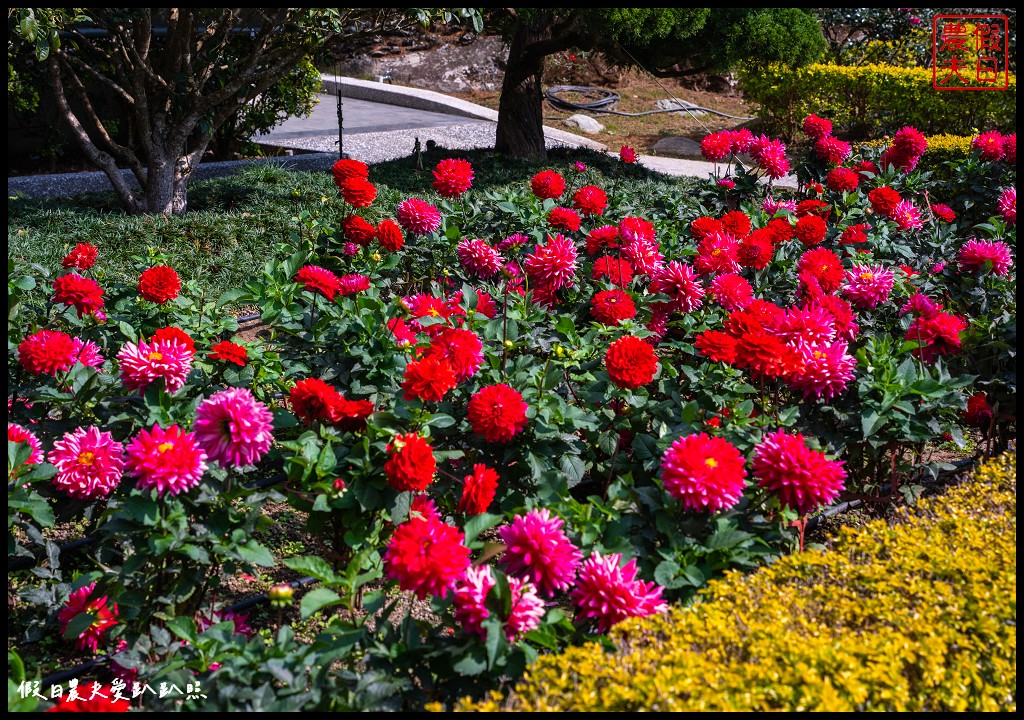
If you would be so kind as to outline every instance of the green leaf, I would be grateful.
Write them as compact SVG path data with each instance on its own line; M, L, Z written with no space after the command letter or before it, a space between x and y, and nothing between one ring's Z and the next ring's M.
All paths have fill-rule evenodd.
M170 618L166 621L166 625L177 637L194 645L198 645L198 637L196 624L190 617L178 616Z
M308 618L318 611L326 607L342 604L342 599L337 593L325 588L315 588L305 595L302 599L300 605L300 615L303 620Z
M498 524L503 518L503 516L486 513L482 513L469 518L464 525L465 543L467 546L476 540L479 535L486 530Z
M888 419L872 410L867 410L862 417L862 431L865 438L871 437L875 432L886 424Z
M254 564L266 567L273 567L275 563L274 557L266 547L261 545L256 540L250 540L249 542L237 548L237 552L242 559Z
M282 559L283 564L291 569L317 579L328 585L339 585L344 582L344 578L333 570L331 566L322 558L313 556L301 556Z
M90 628L97 619L97 614L93 612L84 612L76 615L68 624L63 634L64 639L75 640Z

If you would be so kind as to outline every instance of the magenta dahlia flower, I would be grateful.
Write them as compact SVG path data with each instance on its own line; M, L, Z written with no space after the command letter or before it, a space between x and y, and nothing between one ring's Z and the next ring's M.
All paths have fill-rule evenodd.
M57 488L73 497L86 500L96 500L106 498L120 482L124 469L124 446L113 438L112 434L93 426L86 428L79 428L64 435L61 439L56 441L47 458L58 469L53 481Z
M840 165L851 155L852 149L849 143L834 137L824 137L817 140L815 144L815 153L819 159L828 164L834 166Z
M701 433L677 438L663 455L660 471L665 490L680 501L684 509L699 512L716 512L733 507L739 500L745 487L746 471L744 467L745 460L738 450L724 438L710 436Z
M1011 225L1015 225L1016 213L1016 191L1014 187L1009 187L1001 193L997 203L997 208L1005 222Z
M712 295L715 299L725 310L732 311L742 309L748 305L753 298L753 289L747 280L735 273L726 273L716 276L712 281L709 288Z
M552 290L556 290L574 283L577 269L577 250L572 241L559 234L548 235L546 245L536 245L535 252L524 259L523 266L531 283Z
M826 118L820 117L814 114L809 114L804 120L802 126L803 132L815 140L830 136L832 132L833 128L831 121Z
M972 149L978 150L982 160L993 162L999 160L1003 157L1003 137L999 131L989 131L976 136L972 141L971 145Z
M24 464L28 465L37 464L41 462L43 458L40 442L34 433L19 424L8 422L8 441L16 443L26 443L30 448L30 454Z
M623 243L621 251L622 255L636 273L650 276L657 272L663 265L663 256L660 251L660 243L652 238L638 237Z
M441 215L437 208L418 198L413 197L400 202L396 209L396 219L399 225L407 232L413 235L427 235L434 232L440 227Z
M183 386L187 377L191 370L193 355L183 343L174 339L167 339L150 342L126 343L117 354L123 384L130 390L142 392L154 381L160 378L164 379L167 392L173 394Z
M668 604L662 600L663 588L652 582L645 582L636 578L637 571L635 558L620 568L621 554L615 553L605 556L596 551L580 565L577 583L571 594L572 599L579 609L577 613L577 621L593 621L599 632L606 632L620 622L632 617L640 618L668 611Z
M726 233L713 233L702 240L698 243L697 254L693 264L694 269L701 275L716 273L737 273L741 269L738 260L739 240Z
M255 465L270 448L273 440L272 431L273 416L268 407L254 397L251 391L246 388L229 388L210 396L199 405L195 413L194 431L197 443L206 452L208 460L222 466L242 467Z
M828 459L823 452L807 448L803 434L790 435L781 429L774 433L766 435L755 450L753 461L753 474L758 479L759 487L777 495L782 504L803 515L832 502L842 492L847 475L842 461Z
M1008 244L998 241L988 241L971 239L961 247L957 256L960 272L966 272L977 273L990 272L997 275L1007 275L1013 262Z
M99 368L105 361L97 344L91 341L84 341L77 337L72 339L74 356L76 362L86 367L90 367Z
M798 341L796 347L803 361L801 368L788 377L789 383L794 389L803 392L805 398L830 400L845 391L849 383L853 378L853 370L856 365L856 359L847 353L847 343L842 341L831 343L812 344Z
M923 221L921 211L909 201L903 200L896 205L892 210L890 217L897 225L899 230L917 230L923 228Z
M779 140L765 140L758 143L753 150L753 158L769 178L777 180L785 176L790 170L790 164L786 154L786 146Z
M728 157L731 152L732 139L728 132L729 131L712 133L704 137L701 142L701 153L705 160L712 162L719 162Z
M189 490L198 485L206 469L206 453L196 445L195 435L181 430L177 425L172 425L165 430L157 424L150 430L142 430L128 443L126 467L128 473L138 479L137 487L144 490L155 489L160 497L169 494L173 496Z
M869 309L887 301L895 282L895 276L893 272L881 266L856 266L845 273L846 284L842 292L856 308Z
M489 278L499 273L502 267L502 258L498 251L485 240L481 239L464 239L457 245L457 255L464 270L481 278Z
M689 265L676 261L671 261L658 270L652 278L649 287L651 293L665 294L672 298L671 302L665 304L670 312L690 313L700 308L703 302L705 291L696 272Z
M454 619L469 633L482 639L487 636L482 622L491 616L486 604L487 595L496 583L490 566L482 565L468 568L453 590ZM509 616L504 619L504 630L506 638L511 642L539 626L545 612L544 602L538 597L535 585L516 577L508 577L511 594L511 605Z
M500 562L510 575L526 578L535 584L539 592L550 597L560 590L566 590L572 585L582 553L568 538L564 532L562 519L553 515L547 508L532 510L525 515L514 517L510 525L502 526L498 532L506 546Z
M430 515L410 518L395 529L383 558L386 573L390 578L397 579L402 590L412 591L421 600L429 596L444 597L470 566L470 551L465 545L462 531Z
M812 344L829 343L835 339L837 333L835 319L829 311L819 305L811 304L801 308L795 307L787 309L784 314L776 320L771 331L787 343L792 345L799 341Z
M89 614L93 621L78 636L75 641L78 649L97 651L106 631L117 624L118 608L116 604L108 604L108 596L92 597L97 584L93 582L72 592L58 614L58 621L61 625L61 634L66 633L72 621L81 614Z

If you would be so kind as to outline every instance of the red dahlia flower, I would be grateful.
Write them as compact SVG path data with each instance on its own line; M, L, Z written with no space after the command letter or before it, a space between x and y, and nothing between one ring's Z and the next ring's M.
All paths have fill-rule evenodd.
M648 342L634 336L624 336L610 343L605 355L605 366L611 380L619 388L636 389L651 382L659 369L659 362L654 350Z
M701 141L701 153L705 160L712 162L719 162L728 157L731 151L732 139L728 132L716 132L705 136Z
M461 497L457 506L457 510L468 515L476 515L486 512L495 496L499 479L497 472L483 464L478 463L473 465L473 472L464 477Z
M397 223L390 219L384 219L375 228L376 235L379 245L390 252L396 252L402 248L404 244L404 238L401 227Z
M775 248L771 232L765 228L759 228L746 237L742 239L737 250L737 261L743 267L755 269L764 269L771 261Z
M798 220L794 228L794 232L798 240L804 245L808 247L812 247L819 244L824 240L827 230L827 226L824 220L816 215L810 214L802 217Z
M439 402L447 392L457 386L455 374L446 358L435 355L433 356L424 356L422 360L409 362L405 368L402 386L404 400L417 400Z
M93 582L72 592L58 614L62 634L66 633L72 621L81 614L88 614L92 616L92 623L81 632L76 640L76 646L81 650L97 651L105 631L117 624L118 608L116 604L108 604L108 596L92 598L97 583Z
M315 265L306 265L295 275L295 280L304 285L307 291L318 293L332 300L340 289L340 282L338 277L331 271Z
M185 347L188 352L194 354L195 352L195 343L191 336L179 328L174 326L166 326L159 329L153 333L151 340L155 342L163 340L175 340Z
M592 229L588 234L586 241L586 253L593 255L603 248L613 249L619 247L618 239L619 233L618 228L614 226L606 225Z
M868 194L868 199L874 211L879 214L888 217L896 206L902 199L897 192L888 186L884 186L871 190Z
M528 408L520 393L506 384L496 384L480 388L470 399L467 409L467 417L474 433L481 436L488 442L507 442L524 429L527 423L526 412Z
M330 410L335 397L338 393L336 388L317 378L307 378L298 381L290 391L289 400L293 412L300 421L310 425L317 421L330 422Z
M84 271L89 269L94 266L98 255L98 248L92 244L86 243L78 243L62 260L62 266L65 268L75 268Z
M62 332L47 330L40 330L24 338L18 347L18 363L30 373L35 375L46 374L53 376L68 369L74 364L76 356L74 338Z
M57 277L53 282L53 302L75 307L79 318L94 314L104 306L103 294L105 290L93 279L84 277L72 272Z
M335 162L332 168L332 174L335 182L340 191L343 181L353 177L366 180L368 178L369 168L365 163L357 160L346 158L342 158Z
M986 395L982 391L971 395L968 399L966 405L966 409L960 414L965 423L972 427L978 428L984 431L988 431L993 415L993 409L988 402Z
M354 207L359 208L369 207L375 199L377 194L377 190L375 186L366 179L358 177L345 178L341 184L340 189L342 196L346 202Z
M696 337L695 346L700 354L715 362L723 362L727 364L733 364L736 360L736 352L737 340L730 334L714 330L708 330L701 333Z
M858 187L861 177L859 173L854 170L843 167L837 167L830 171L826 178L826 185L832 190L838 192L850 192L854 190Z
M564 178L557 172L550 170L545 170L537 173L531 180L531 190L535 197L542 200L549 199L555 199L561 196L565 190L566 186Z
M527 275L533 285L554 290L573 284L575 280L577 251L572 241L559 234L548 235L546 245L536 245L534 253L526 257L523 264Z
M409 491L421 492L433 481L436 471L436 461L433 454L433 449L427 440L414 432L396 435L387 446L389 459L383 464L388 483L391 487L400 492Z
M176 298L181 290L182 285L179 277L172 267L164 265L157 265L146 270L139 276L138 290L144 299L159 304L163 304Z
M376 227L360 216L354 215L349 215L342 223L342 228L344 236L347 240L352 242L361 247L366 247L372 242L376 235Z
M581 218L574 210L563 207L554 207L549 212L547 216L547 222L551 228L568 232L575 232L579 230L581 225Z
M819 159L830 165L837 166L842 164L850 155L852 151L850 144L835 137L825 137L817 140L815 144L815 153Z
M689 228L694 239L698 242L711 235L726 232L725 227L720 220L707 216L700 216L691 221Z
M599 187L592 185L586 185L577 190L573 197L573 207L580 212L587 216L593 217L602 215L607 206L608 201L606 193Z
M749 216L745 213L738 210L726 212L722 217L721 222L722 227L725 232L738 238L742 238L748 235L751 231L752 226Z
M818 140L831 135L833 127L831 121L825 118L820 117L814 114L810 114L804 120L802 126L803 132L813 139Z
M211 347L210 359L220 360L226 362L230 362L242 367L246 365L248 357L246 348L242 346L229 341L221 341Z
M835 252L822 248L814 248L805 252L798 261L797 266L798 275L808 274L814 277L822 291L830 294L836 292L841 286L844 276L844 271L841 260Z
M727 273L716 276L712 281L709 288L712 295L723 308L729 311L739 310L747 306L752 299L753 291L748 281L736 273Z
M631 164L636 163L638 159L635 150L629 146L624 145L620 147L619 156L622 161L627 164Z
M952 354L959 352L961 344L960 334L967 328L968 323L961 318L944 311L939 311L929 315L916 317L905 334L905 340L918 342L920 346L912 350L912 354L927 363L931 363L940 355Z
M401 589L414 592L421 601L429 596L444 597L470 566L470 551L465 545L462 531L431 516L411 518L396 528L384 554L383 560L388 577L398 580Z
M591 274L593 280L598 281L605 279L612 284L621 287L628 286L633 278L633 271L628 261L611 256L603 256L594 261Z
M450 199L459 197L471 188L474 175L471 164L463 159L443 159L438 163L433 172L434 179L432 186L441 196Z
M598 292L592 299L590 313L599 323L611 326L617 325L621 320L630 319L636 316L636 308L630 295L622 290L607 290Z

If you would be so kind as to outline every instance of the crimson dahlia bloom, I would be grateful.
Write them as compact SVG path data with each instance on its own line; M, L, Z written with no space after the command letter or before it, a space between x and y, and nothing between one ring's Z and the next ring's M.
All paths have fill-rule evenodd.
M579 230L581 226L581 219L577 212L569 208L557 206L551 209L547 216L547 221L549 226L557 230L568 232L575 232Z
M692 267L701 275L716 273L734 273L740 270L738 259L739 241L734 237L724 233L710 235L698 243L697 254Z
M1003 153L1003 158L1008 164L1015 165L1016 163L1016 133L1004 136L1002 145Z
M566 186L564 178L557 172L550 170L545 170L537 173L531 180L531 191L539 200L551 199L555 199L561 196L565 190Z
M92 501L106 498L119 485L124 469L124 446L113 438L112 434L92 426L87 428L79 428L66 434L56 442L48 457L50 463L58 469L53 481L57 488L75 498Z
M178 342L185 347L188 352L194 354L195 352L195 343L191 336L176 326L165 326L154 332L151 338L152 342L167 340L173 340Z
M403 230L415 236L427 235L434 232L440 227L441 215L437 208L414 196L403 201L396 207L396 220Z
M169 494L173 496L187 491L199 484L207 467L205 452L196 445L195 434L183 431L175 424L165 430L155 424L150 430L142 430L128 443L126 467L129 474L137 478L137 487L143 490L155 489L160 497Z
M979 151L981 159L985 161L992 162L1000 160L1003 156L1003 136L997 131L989 131L976 136L972 141L971 145L972 149Z
M931 206L931 210L934 216L946 223L951 223L956 217L955 211L949 206L944 204L936 203Z
M355 177L355 178L368 179L369 167L364 163L357 160L346 158L342 158L335 162L332 168L332 174L339 191L344 180Z
M471 164L466 159L442 159L436 166L433 172L433 179L432 187L443 197L451 199L461 196L471 188L474 175Z
M368 276L356 273L339 276L338 281L338 293L342 296L347 296L366 291L370 289L371 285Z
M636 389L651 382L659 369L659 361L651 345L642 339L626 335L612 342L607 349L605 356L605 366L611 380L617 387L625 389Z
M79 318L94 314L104 306L103 294L105 290L93 279L83 277L73 272L57 277L53 282L53 302L75 307Z
M577 190L573 197L573 207L584 215L592 217L602 215L607 206L608 199L606 193L599 187L592 185L586 185Z
M712 162L719 162L728 157L731 152L732 140L731 136L727 132L718 132L707 135L701 140L701 153L705 160Z
M473 376L479 369L483 362L483 347L479 338L473 331L463 328L445 328L434 338L426 352L425 357L436 356L448 362L453 372L456 382L462 382Z
M827 230L827 226L824 220L820 217L814 214L810 214L802 217L798 220L794 228L794 232L798 240L804 245L808 247L812 247L821 243L825 238Z
M245 366L248 360L247 351L245 347L229 341L221 341L211 347L210 359L220 360L226 362L231 362L241 367Z
M593 621L599 632L606 632L622 621L632 617L644 617L668 611L668 605L662 599L663 588L652 582L648 583L636 578L637 571L635 558L620 568L621 554L615 553L604 556L600 552L595 552L580 565L577 583L571 595L578 608L577 621Z
M591 304L590 315L601 324L612 326L618 325L621 320L630 319L636 316L636 308L630 295L622 290L606 290L598 292L592 299Z
M727 273L716 276L712 281L709 288L712 295L725 310L732 311L742 309L747 306L753 298L753 289L747 280L735 273Z
M46 374L56 377L57 373L70 369L76 360L76 350L73 338L62 332L43 329L25 337L18 346L18 362L25 370L34 375Z
M636 163L638 159L635 150L629 146L624 145L620 147L619 156L621 161L627 164L631 164Z
M554 515L546 508L530 510L526 515L515 516L510 524L499 528L498 532L506 548L499 561L505 570L511 575L525 579L535 584L540 593L550 597L560 590L566 590L572 585L582 554L564 533L562 519Z
M345 202L357 208L369 207L373 202L377 195L377 190L375 186L366 179L358 177L352 177L344 179L340 186L340 191Z
M178 295L182 286L179 276L173 268L165 265L157 265L146 270L140 275L137 289L144 299L159 304L163 304L175 299Z
M738 210L728 212L723 215L720 221L723 229L726 233L738 238L742 238L746 236L751 232L752 226L750 218L746 213Z
M590 273L593 280L598 281L605 279L610 283L619 287L625 287L629 285L633 277L633 271L628 261L612 256L603 256L595 260Z
M784 315L774 324L773 333L789 344L794 344L798 341L814 344L828 343L833 341L836 336L835 321L830 313L822 307L813 304L802 308L790 308L786 310Z
M310 425L317 421L326 422L330 421L330 409L338 393L336 388L317 378L307 378L298 381L290 391L289 400L293 412L300 421Z
M667 304L666 310L685 313L693 312L702 305L705 292L696 272L689 265L676 261L670 261L656 272L652 277L649 287L649 292L669 295L673 300Z
M207 454L207 459L223 467L230 466L238 467L253 466L268 452L272 443L273 416L269 408L254 397L251 391L246 388L230 388L213 394L201 403L196 410L193 428L198 444Z
M797 266L798 275L808 274L814 277L822 291L830 294L836 292L841 285L844 278L844 271L841 260L835 252L822 248L814 248L805 252L798 261Z
M743 239L737 249L737 261L743 267L755 269L762 269L768 266L774 253L775 246L772 240L772 233L765 228L759 228Z
M986 431L989 429L993 415L993 409L987 400L986 394L982 392L978 392L971 395L968 399L966 404L966 408L961 414L963 421L970 426Z
M595 254L603 248L613 249L619 247L618 239L619 231L617 227L609 225L605 225L593 229L588 233L586 241L586 252L591 255Z
M374 411L374 406L372 402L365 400L347 400L340 392L330 399L329 420L332 424L344 430L356 432L365 428L367 419Z
M799 366L800 360L795 351L774 334L763 330L756 330L745 333L736 340L736 366L748 369L754 378L782 378L790 376Z
M967 329L968 323L961 318L944 311L939 311L929 315L922 315L914 319L905 334L905 340L918 342L921 346L912 350L912 354L927 363L931 363L940 355L953 354L959 352L961 344L960 333Z
M957 257L960 272L981 273L990 272L996 275L1004 275L1008 274L1012 265L1012 259L1009 245L1000 241L990 241L971 239L964 244L958 252Z
M93 622L76 638L76 646L81 650L97 651L106 631L117 624L118 608L116 604L108 604L108 596L92 597L97 584L93 582L72 592L58 614L58 621L61 625L61 633L65 634L73 619L84 612L93 616Z
M774 433L767 434L755 450L753 461L753 471L760 487L777 495L783 505L793 509L802 516L832 502L842 492L847 474L843 468L843 461L829 460L823 452L809 449L802 434L789 435L781 429Z
M837 167L830 171L826 178L826 185L832 190L838 192L850 192L854 190L858 187L861 177L859 173L854 170L843 167Z
M466 475L463 479L462 493L457 507L458 511L462 512L468 515L476 515L486 512L495 496L499 479L497 472L483 464L478 463L473 465L473 473Z
M383 219L376 227L375 231L378 242L381 247L390 252L396 252L402 248L404 244L404 237L401 227L394 221L390 219Z
M819 159L830 165L837 166L842 164L851 154L852 150L850 144L835 137L824 137L817 140L815 144L815 153Z
M810 114L804 120L802 126L803 132L813 139L816 140L830 136L833 129L832 122L828 119L820 117L814 114Z
M329 300L333 300L340 287L340 282L337 276L331 271L316 265L305 265L296 273L295 280L303 285L307 291L321 294Z
M388 577L398 580L401 590L412 591L421 601L429 596L444 597L464 574L470 566L470 550L465 546L463 532L432 517L411 518L396 528L384 554L383 560Z
M902 200L898 193L889 186L884 186L871 190L868 194L868 198L874 212L887 217L891 214L893 210Z
M384 469L389 485L399 492L408 491L422 492L433 481L436 470L436 461L433 454L433 449L427 440L414 432L396 435L386 447L390 458L385 462Z
M690 222L689 228L694 239L698 242L713 234L719 234L727 231L721 220L716 219L709 216L699 216Z
M715 362L723 362L727 364L733 364L736 360L736 350L737 340L730 334L714 330L708 330L701 333L696 337L695 346L700 354Z
M345 238L350 241L361 247L365 247L369 245L376 236L376 227L365 219L357 215L351 215L342 220L342 230Z
M526 414L528 406L523 400L521 394L506 384L496 384L483 387L471 396L467 409L467 417L474 433L481 436L488 442L507 442L524 429L528 421Z
M442 356L424 356L422 360L409 362L404 371L402 386L404 400L411 400L418 399L425 402L431 401L436 402L440 401L447 392L455 387L457 383L454 372L447 359Z
M98 248L90 243L78 243L62 260L62 267L67 268L74 268L84 271L89 269L94 266L98 256Z
M739 501L746 484L745 460L739 451L725 439L701 433L677 438L663 455L660 470L662 481L667 492L680 501L684 509L699 512L717 512L731 508Z

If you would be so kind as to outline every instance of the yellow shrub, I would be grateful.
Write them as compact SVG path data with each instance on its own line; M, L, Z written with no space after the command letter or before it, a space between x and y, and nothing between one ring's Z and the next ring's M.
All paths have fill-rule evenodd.
M950 133L967 135L978 130L995 129L1005 131L1016 126L1016 75L1010 74L1008 89L1001 91L958 91L934 89L932 70L922 68L909 68L872 64L857 66L815 64L803 68L791 69L776 65L741 68L738 78L749 99L759 104L758 116L765 124L765 132L789 139L796 137L804 118L811 113L831 119L836 135L847 139L876 138L893 133L904 125L911 125L928 134Z
M613 633L618 652L606 654L597 644L571 649L560 655L541 657L507 696L495 693L479 704L464 700L454 710L479 711L1007 711L1016 711L1016 547L1015 456L1007 455L981 467L971 481L905 511L905 522L873 521L858 529L843 529L829 551L811 551L787 557L751 575L732 574L709 584L695 605L674 608L664 616L624 622Z

